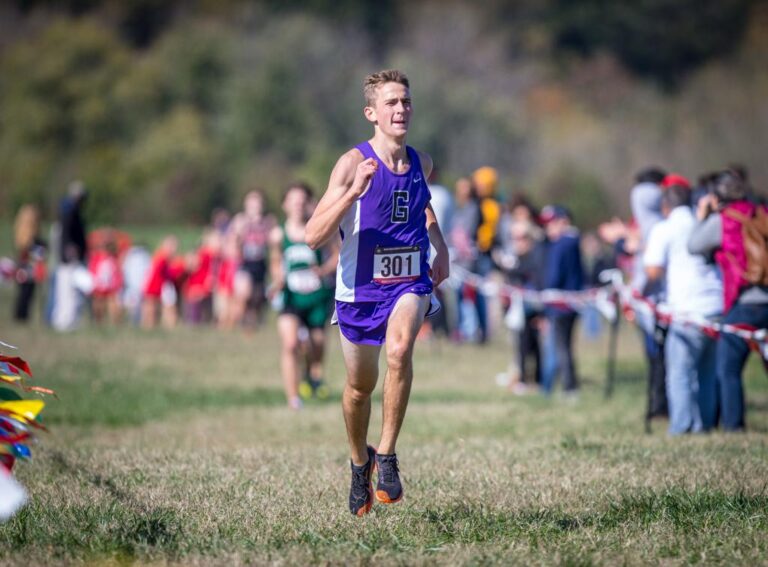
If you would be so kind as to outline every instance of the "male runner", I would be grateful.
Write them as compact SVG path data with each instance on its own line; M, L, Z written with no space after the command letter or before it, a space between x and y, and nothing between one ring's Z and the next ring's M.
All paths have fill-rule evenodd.
M235 288L235 297L232 298L238 323L242 317L248 323L248 315L251 309L255 319L253 326L257 327L261 324L266 300L267 253L269 233L276 225L275 218L266 212L263 192L257 188L248 192L244 198L243 211L234 216L231 225L231 231L236 234L241 246L241 263L237 277L239 285Z
M308 330L308 363L309 379L315 391L324 388L322 377L325 337L325 326L329 316L330 288L326 284L326 278L335 272L338 255L338 244L331 240L326 260L320 250L311 250L304 242L308 203L312 197L312 190L304 184L292 184L285 193L282 206L286 216L285 223L272 229L270 236L270 269L272 280L271 293L281 292L281 311L277 319L277 324L282 346L281 365L284 386L289 407L295 410L301 409L300 389L300 329L303 325Z
M403 494L395 451L397 439L406 410L413 376L412 357L414 342L421 324L430 307L432 288L448 276L448 251L429 202L430 196L426 180L432 168L431 158L405 144L412 109L408 78L397 70L386 70L368 76L364 81L365 118L374 125L374 137L343 154L331 173L328 188L306 226L306 243L316 249L341 230L342 243L337 274L335 319L340 327L342 348L347 374L343 398L343 409L351 453L352 481L349 500L350 511L359 517L370 511L373 500L371 477L375 466L378 471L376 499L384 503L398 502ZM383 395L383 427L377 454L366 442L371 408L370 397L377 382L379 353L385 341L387 365ZM430 240L437 251L431 271L428 262Z

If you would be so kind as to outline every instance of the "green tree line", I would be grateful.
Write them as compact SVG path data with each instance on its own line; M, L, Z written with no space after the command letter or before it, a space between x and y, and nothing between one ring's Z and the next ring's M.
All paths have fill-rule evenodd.
M89 189L89 215L100 222L203 221L213 206L235 207L249 188L263 187L274 206L285 183L300 177L322 189L337 154L369 134L362 116L361 81L368 72L387 66L401 66L412 78L417 114L410 142L429 151L449 179L486 163L500 167L508 191L525 185L542 199L571 200L586 221L595 203L607 200L611 208L621 207L610 196L621 167L590 163L590 135L610 145L608 132L624 119L615 92L622 85L652 99L651 110L663 114L687 89L687 77L740 47L755 3L745 0L549 1L434 2L272 1L253 2L65 1L18 0L3 7L6 33L0 45L0 208L8 213L24 202L37 202L51 216L68 180L80 177ZM619 66L608 73L622 84L612 89L606 106L595 92L581 93L579 77L590 75L605 54ZM652 134L636 157L652 160ZM581 130L583 147L570 146ZM573 199L569 185L588 200Z

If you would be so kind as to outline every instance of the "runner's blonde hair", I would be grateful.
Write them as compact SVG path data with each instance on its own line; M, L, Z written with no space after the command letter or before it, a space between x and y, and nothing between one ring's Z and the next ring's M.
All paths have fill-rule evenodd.
M402 84L409 89L409 81L405 74L398 70L394 69L389 69L377 72L367 76L364 81L363 92L367 106L373 106L375 101L376 89L381 85L391 82Z

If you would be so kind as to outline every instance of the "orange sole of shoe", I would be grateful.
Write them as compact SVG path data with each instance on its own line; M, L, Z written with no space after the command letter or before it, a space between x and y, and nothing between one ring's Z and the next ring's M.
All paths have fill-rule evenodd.
M376 491L376 500L381 503L386 504L392 504L397 503L401 501L403 497L403 493L396 499L390 499L388 495L385 491Z
M361 517L365 515L371 511L373 503L373 486L372 482L369 482L369 500L368 504L360 509L357 513L357 517ZM375 462L376 449L369 445L369 448L373 449L373 464L370 473L372 477L376 470L376 460Z
M373 501L372 492L373 494L372 483L369 489L369 502L364 506L357 511L357 517L361 517L365 515L370 512L372 508Z

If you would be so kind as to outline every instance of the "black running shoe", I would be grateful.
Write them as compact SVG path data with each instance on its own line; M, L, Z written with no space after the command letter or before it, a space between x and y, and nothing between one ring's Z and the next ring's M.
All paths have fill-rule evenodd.
M376 490L376 498L379 502L389 504L399 502L403 496L403 491L399 476L398 460L396 454L388 455L377 454L375 458L378 472L378 480Z
M363 516L369 512L373 503L372 475L375 464L376 453L373 447L367 446L368 457L368 461L365 465L357 466L351 463L352 476L349 500L349 506L351 513L357 516Z

